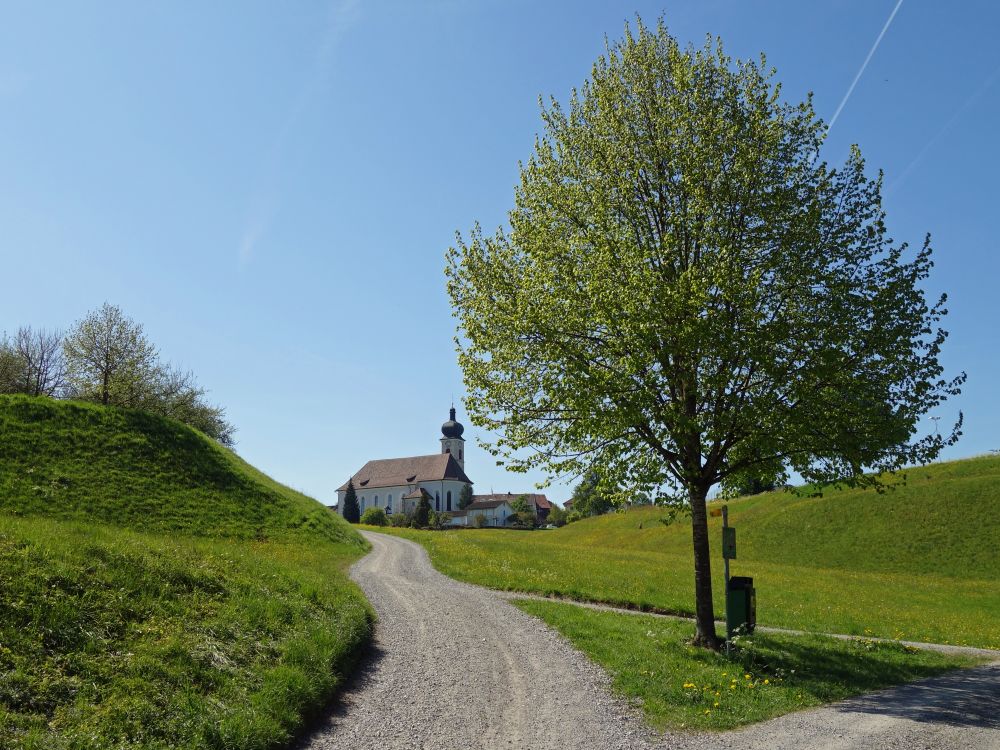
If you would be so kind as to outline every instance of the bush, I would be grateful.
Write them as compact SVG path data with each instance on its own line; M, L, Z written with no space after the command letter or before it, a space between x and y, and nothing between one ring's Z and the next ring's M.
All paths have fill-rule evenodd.
M389 522L387 517L382 508L372 507L365 510L360 519L360 523L368 525L379 526L386 526Z
M395 513L388 517L389 522L393 527L400 528L404 528L410 526L412 519L410 515L402 512Z
M488 520L484 514L480 513L475 515L474 520L474 528L485 528L488 524Z

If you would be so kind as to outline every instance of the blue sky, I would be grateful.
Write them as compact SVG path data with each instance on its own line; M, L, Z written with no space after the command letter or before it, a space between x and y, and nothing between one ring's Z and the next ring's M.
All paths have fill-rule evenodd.
M965 437L946 457L968 456L999 448L997 313L1000 256L995 228L1000 110L1000 8L990 2L942 3L892 0L647 2L391 1L341 0L334 2L0 3L0 330L24 324L63 328L107 299L141 322L167 359L193 370L238 426L238 452L280 480L331 503L335 488L367 459L437 452L439 429L454 394L462 420L462 387L452 342L454 327L444 289L443 254L458 230L499 225L511 205L518 161L528 157L539 125L538 95L565 97L585 79L596 56L637 12L651 24L662 13L675 36L699 44L706 34L720 35L734 57L767 55L791 101L813 91L818 112L828 120L836 113L892 12L897 11L832 128L824 157L838 163L857 142L872 169L884 169L889 231L916 245L931 231L938 262L927 289L950 294L945 365L970 376L963 395L940 412L943 425L965 410ZM508 475L470 441L467 468L479 491L528 490L542 475ZM569 495L569 480L555 483L549 496L560 501Z

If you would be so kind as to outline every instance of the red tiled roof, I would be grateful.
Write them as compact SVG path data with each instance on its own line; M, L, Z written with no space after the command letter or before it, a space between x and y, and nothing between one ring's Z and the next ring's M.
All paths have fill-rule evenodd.
M468 483L472 483L454 457L450 454L443 453L423 456L368 461L352 478L356 491L383 487L404 486L429 481L449 479ZM344 483L338 490L346 491L348 483Z

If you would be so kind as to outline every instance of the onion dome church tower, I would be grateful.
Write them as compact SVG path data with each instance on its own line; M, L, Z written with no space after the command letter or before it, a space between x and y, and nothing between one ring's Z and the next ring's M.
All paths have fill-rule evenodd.
M450 416L448 421L444 422L442 426L441 449L441 453L446 454L451 454L462 468L464 471L464 447L465 441L462 435L464 431L464 426L460 423L456 421L456 411L453 405L450 410Z

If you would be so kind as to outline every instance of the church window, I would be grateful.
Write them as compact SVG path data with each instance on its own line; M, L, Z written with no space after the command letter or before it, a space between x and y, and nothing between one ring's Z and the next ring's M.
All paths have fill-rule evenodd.
M450 454L451 451L450 448L446 448L445 451L446 454Z
M365 506L365 498L363 495L360 502L360 511L364 512Z
M378 508L379 507L379 499L378 495L374 495L374 507Z
M461 448L459 451L459 459L462 460L463 460L463 452Z
M436 491L435 496L435 509L436 511L440 511L440 493Z
M393 495L390 493L387 498L386 507L386 511L391 513L392 504L393 500Z
M449 489L446 496L446 509L449 513L452 509L452 493Z

